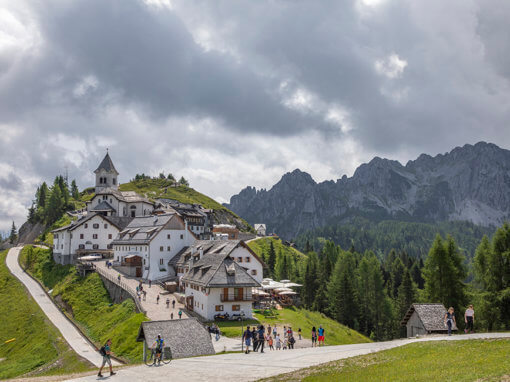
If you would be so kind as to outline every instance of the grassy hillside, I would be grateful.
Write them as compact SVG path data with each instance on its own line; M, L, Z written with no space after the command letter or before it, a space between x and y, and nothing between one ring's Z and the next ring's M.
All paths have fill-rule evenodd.
M167 179L148 178L146 179L133 180L128 183L122 184L118 187L122 191L134 191L150 199L163 198L173 199L183 203L196 204L200 204L205 208L214 210L213 216L216 223L224 223L233 224L243 231L253 231L253 229L247 222L225 207L211 198L189 187L180 185L176 186L174 182Z
M48 319L20 282L8 271L5 261L7 250L0 253L0 311L0 366L0 379L12 378L31 372L30 376L42 375L65 374L90 370L93 366L78 356L69 346L58 331ZM13 342L5 345L4 341L15 338Z
M466 381L492 381L509 380L508 356L510 349L510 340L470 340L468 341L449 341L416 343L385 351L332 362L267 379L265 381L351 381Z
M281 239L277 237L266 237L253 240L247 243L250 248L260 257L267 261L266 257L269 251L271 241L275 249L277 255L281 250L282 254L288 254L293 257L297 260L301 260L306 259L306 255L301 252L297 249L289 246L284 245Z
M135 340L141 322L147 320L144 315L135 311L135 303L129 299L120 304L112 304L107 291L97 273L90 274L85 278L80 277L73 266L63 266L53 263L50 250L38 248L25 247L22 252L21 263L28 267L30 273L42 282L47 289L52 291L52 296L65 306L67 314L73 318L82 328L85 333L98 345L104 343L108 338L112 338L112 348L115 354L131 362L141 361L142 353L142 345Z
M353 330L319 313L297 308L286 308L281 310L275 311L277 314L276 318L268 318L256 310L255 320L244 321L244 325L255 325L262 324L266 327L269 323L272 326L277 325L280 329L284 326L291 326L296 334L299 327L302 329L303 338L311 338L311 330L313 326L318 327L322 324L326 332L326 345L335 345L361 343L370 342L368 338ZM218 325L221 329L224 335L231 337L241 337L242 326L240 322L219 322Z

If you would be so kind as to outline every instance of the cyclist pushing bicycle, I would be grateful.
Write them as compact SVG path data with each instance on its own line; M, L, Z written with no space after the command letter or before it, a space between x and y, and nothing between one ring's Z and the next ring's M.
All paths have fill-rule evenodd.
M155 362L156 364L156 359L158 362L158 364L160 364L162 359L162 354L164 345L164 341L161 337L161 334L158 334L157 338L153 344L153 348L155 352L154 364Z

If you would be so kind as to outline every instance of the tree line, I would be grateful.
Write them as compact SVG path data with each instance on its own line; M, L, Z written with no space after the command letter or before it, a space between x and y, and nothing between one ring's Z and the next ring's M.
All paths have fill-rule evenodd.
M442 303L447 308L451 306L455 308L459 330L464 328L463 316L468 303L475 306L477 331L510 329L510 226L505 224L494 232L493 237L483 236L476 249L474 259L470 261L451 235L444 236L437 234L424 258L411 257L405 252L392 249L386 254L372 251L357 252L352 245L349 250L345 250L331 241L325 241L319 251L315 252L309 242L305 244L306 257L302 259L275 252L271 245L263 254L268 267L267 273L277 279L289 279L303 284L300 290L300 303L308 309L320 312L376 340L397 338L407 335L400 323L412 303L427 302ZM284 266L288 267L287 271L282 271Z
M182 175L178 182L175 177L170 172L167 176L163 173L161 173L157 176L152 177L143 173L141 174L136 174L134 178L130 181L134 182L144 180L166 179L167 180L174 184L179 184L177 185L189 187L189 182Z

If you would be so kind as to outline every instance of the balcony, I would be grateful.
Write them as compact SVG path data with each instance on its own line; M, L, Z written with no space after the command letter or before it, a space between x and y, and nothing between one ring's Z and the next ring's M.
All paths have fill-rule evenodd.
M230 294L221 294L220 297L221 302L228 302L247 301L252 301L252 293L247 294L249 293L240 294L232 293Z

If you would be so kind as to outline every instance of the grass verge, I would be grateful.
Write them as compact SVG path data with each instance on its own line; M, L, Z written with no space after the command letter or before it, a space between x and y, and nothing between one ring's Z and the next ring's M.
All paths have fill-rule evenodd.
M132 300L127 300L120 304L112 304L107 291L99 275L93 273L84 278L80 277L73 266L64 266L55 264L51 256L51 251L40 248L33 248L28 246L23 249L20 262L36 278L48 289L53 297L64 309L66 314L73 319L82 330L98 347L105 342L108 338L112 338L112 349L113 353L129 362L142 362L142 343L135 342L140 323L147 320L146 316L140 313L136 313L135 305Z
M492 340L440 341L415 343L393 349L380 352L327 363L322 365L304 369L270 378L262 381L293 381L297 380L310 382L315 381L388 381L396 382L401 381L500 381L504 375L508 373L508 354L510 350L510 341L502 339Z
M56 329L19 281L10 273L5 263L7 251L0 253L0 312L0 360L0 380L28 374L31 376L65 374L87 371L95 368L89 362L78 356L61 336L60 332ZM7 344L4 342L13 338L17 340Z

